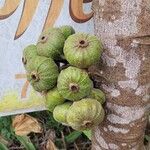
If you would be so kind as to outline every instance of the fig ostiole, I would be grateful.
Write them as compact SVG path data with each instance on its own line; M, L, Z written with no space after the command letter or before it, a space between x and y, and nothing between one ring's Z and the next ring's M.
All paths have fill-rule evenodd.
M79 100L89 95L90 94L93 87L93 83L89 77L86 71L83 70L75 67L71 67L71 66L61 71L58 77L57 83L57 87L60 94L66 99L73 101Z
M55 120L65 125L70 126L74 129L81 131L86 130L90 130L94 127L98 125L103 121L105 113L102 105L105 101L105 94L99 89L93 88L93 82L86 71L86 69L95 64L99 61L103 48L100 40L96 36L84 33L76 33L72 26L65 25L58 28L50 28L42 32L40 36L36 45L30 45L25 48L23 52L22 62L26 70L27 74L27 79L30 83L34 90L38 92L43 93L46 99L45 104L48 110L53 113L53 116Z
M66 25L64 25L60 27L60 29L64 35L65 36L65 40L66 39L71 35L75 33L75 31L72 26Z
M26 68L28 62L33 58L37 56L37 47L36 46L32 44L32 45L27 46L23 51L22 62L25 68Z
M99 61L102 51L102 45L100 41L96 36L84 33L77 33L68 37L66 41L65 40L64 51L63 49L64 53L66 59L70 64L79 68L87 68L96 63Z
M65 125L67 125L66 117L68 112L68 109L71 107L72 103L73 102L65 102L65 103L58 105L54 108L53 115L54 119L59 122Z
M65 101L65 99L61 96L56 87L54 88L51 90L50 90L47 92L45 98L46 96L46 106L49 111L53 112L54 108L58 105L63 104Z
M32 75L30 77L33 81L38 82L40 79L38 73L38 72L33 71L33 73L32 71L30 75Z
M51 28L47 30L42 33L39 38L37 45L37 51L38 55L42 56L49 57L56 60L60 58L60 54L61 55L63 54L63 50L65 39L65 37L59 28Z
M106 99L104 92L103 93L100 89L94 88L93 88L89 96L91 98L95 99L101 103L102 104L104 104Z
M36 56L38 57L34 57L34 59L31 59L31 60L27 66L27 78L28 80L36 91L41 92L43 92L51 89L56 86L57 80L59 73L58 68L54 61L50 58L43 57L41 56Z
M103 121L104 117L104 111L101 104L95 99L87 98L86 98L79 101L74 102L68 110L67 115L67 124L73 128L73 129L81 131L89 129L91 129L96 126L100 124Z

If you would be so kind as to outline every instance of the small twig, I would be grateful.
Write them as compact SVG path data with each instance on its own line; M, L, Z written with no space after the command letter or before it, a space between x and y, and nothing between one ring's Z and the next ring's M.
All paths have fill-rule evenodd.
M139 38L137 39L149 38L150 36L150 34L147 34L143 35L135 35L126 37L126 39L130 38L128 39L135 38L133 39ZM118 40L121 40L125 38L123 37L118 36Z
M65 150L67 149L67 148L64 135L62 131L61 132L62 140L64 147Z
M15 146L17 147L13 146L15 147L10 147L9 150L16 150L20 149L20 150L24 148L25 147L19 147Z
M137 38L141 38L150 37L150 34L147 34L143 35L132 36L130 37Z
M77 145L75 141L74 143L74 148L75 146L76 150L80 150L79 149Z
M35 135L35 132L34 134L34 138L35 136L37 146L39 147L40 145L38 137Z
M71 132L71 131L69 127L67 125L67 128L69 132L70 134Z
M142 45L150 46L150 43L141 43L143 42L137 44Z

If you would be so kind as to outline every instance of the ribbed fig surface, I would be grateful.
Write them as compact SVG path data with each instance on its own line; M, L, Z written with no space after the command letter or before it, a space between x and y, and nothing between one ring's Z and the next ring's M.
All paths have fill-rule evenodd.
M99 89L93 88L89 97L95 99L101 103L102 105L104 103L106 98L105 99L105 94Z
M48 91L46 94L46 106L48 109L48 110L52 112L56 106L64 103L65 101L65 100L60 94L57 89L58 88L53 88L53 89Z
M22 62L25 68L26 68L27 64L32 58L37 56L37 47L36 46L32 44L32 45L27 46L23 51L23 53Z
M32 58L32 62L31 60L29 65L28 63L27 70L27 78L28 80L31 84L35 90L39 92L46 91L53 88L55 86L56 86L58 75L59 73L58 68L54 61L50 58L43 57L41 56L37 56L36 58L35 56L33 60Z
M68 110L72 104L71 102L65 102L64 104L58 105L54 108L53 115L54 119L59 122L65 124L67 124L66 119L66 117Z
M99 61L102 51L102 45L98 38L96 36L87 34L85 33L77 33L68 37L66 41L65 40L64 50L64 54L66 59L70 64L79 68L87 68L92 65Z
M58 90L62 96L66 99L73 101L79 100L89 95L93 87L93 83L86 72L84 70L74 67L68 67L68 68L61 71L58 78L57 85Z
M88 98L86 98L79 101L73 103L69 109L67 115L67 121L68 125L70 125L73 129L78 130L84 130L91 129L96 126L103 121L104 117L104 111L101 105L97 100Z
M60 29L64 35L65 36L65 40L66 39L71 35L75 33L75 31L72 26L66 25L62 26L61 25Z
M42 33L39 38L37 45L37 51L40 56L51 57L49 58L55 59L59 59L59 56L63 54L63 49L65 40L65 36L63 34L60 29L56 28L51 28L47 30Z

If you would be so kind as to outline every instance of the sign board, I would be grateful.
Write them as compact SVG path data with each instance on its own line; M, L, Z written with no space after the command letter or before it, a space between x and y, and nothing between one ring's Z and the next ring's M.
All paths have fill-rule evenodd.
M38 93L33 90L29 83L26 79L25 71L21 61L22 56L22 52L25 47L30 44L36 44L38 38L42 31L48 28L53 26L70 25L74 27L77 32L82 32L93 33L93 21L92 19L93 13L91 9L91 0L0 0L0 116L29 112L43 110L45 109L44 98Z

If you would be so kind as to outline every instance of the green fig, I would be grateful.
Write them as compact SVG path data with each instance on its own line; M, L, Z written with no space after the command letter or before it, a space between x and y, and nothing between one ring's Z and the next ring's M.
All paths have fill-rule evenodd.
M49 111L53 112L54 109L57 105L62 104L66 101L65 100L59 93L56 87L54 88L53 89L48 91L48 93L46 93L46 107L47 107Z
M63 49L65 40L65 38L63 34L60 29L56 28L51 28L47 30L42 33L39 38L37 45L37 49L38 55L52 58L53 59L59 59L60 55L64 54L63 53Z
M63 124L67 125L66 117L67 115L68 110L72 104L71 102L65 102L64 104L58 105L54 108L53 115L54 119L59 122Z
M75 31L72 26L66 25L62 26L61 25L60 29L64 35L65 36L65 40L66 39L71 35L75 33Z
M91 129L99 124L103 121L104 117L104 110L101 105L97 100L88 98L86 98L79 101L73 103L69 109L67 115L67 121L68 125L72 127L73 129L81 131Z
M70 67L72 66L68 67L68 68L61 71L58 77L57 86L59 93L66 99L73 101L79 100L89 95L90 94L93 87L93 83L89 77L86 71L83 70L75 67Z
M68 37L66 41L65 40L64 50L64 54L66 59L70 64L79 68L87 68L96 63L99 61L102 51L102 45L100 41L96 36L83 33L77 33Z
M102 105L104 103L106 98L105 99L105 94L99 89L93 88L90 95L88 96L91 98L95 99L101 103Z
M57 80L59 73L58 68L54 61L50 58L43 57L41 56L37 56L28 63L27 70L27 78L28 80L36 91L41 92L46 91L52 89L55 85L56 87Z
M33 57L37 56L37 47L36 46L32 44L32 45L27 46L23 51L23 53L22 62L25 68L26 68L28 61L30 61Z

